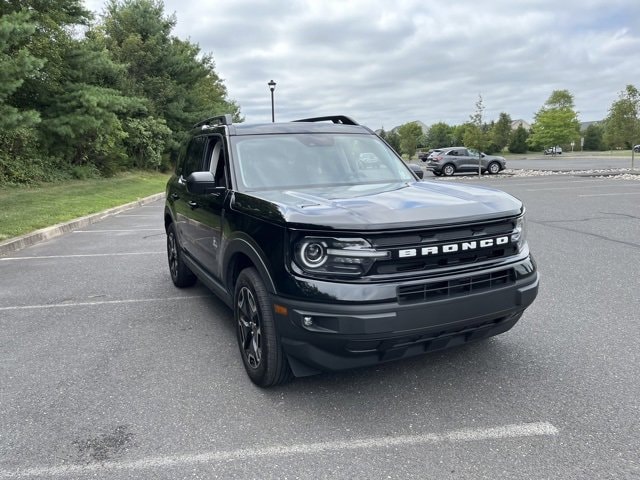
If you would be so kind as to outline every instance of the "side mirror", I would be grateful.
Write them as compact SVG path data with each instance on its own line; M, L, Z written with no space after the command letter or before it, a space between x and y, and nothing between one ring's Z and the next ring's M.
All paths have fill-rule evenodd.
M215 181L213 172L204 171L202 172L193 172L187 177L186 182L187 190L192 193L197 194L207 194L215 191L217 187Z
M423 179L424 175L424 173L420 166L413 164L408 164L408 166L418 178Z
M484 158L485 156L485 154L483 153L481 153L481 157Z

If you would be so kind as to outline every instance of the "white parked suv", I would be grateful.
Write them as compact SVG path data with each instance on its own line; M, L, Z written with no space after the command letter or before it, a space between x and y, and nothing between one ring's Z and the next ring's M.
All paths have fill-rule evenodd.
M552 155L558 154L562 154L562 149L560 146L556 146L554 147L550 147L544 150L544 154L547 155L551 154Z

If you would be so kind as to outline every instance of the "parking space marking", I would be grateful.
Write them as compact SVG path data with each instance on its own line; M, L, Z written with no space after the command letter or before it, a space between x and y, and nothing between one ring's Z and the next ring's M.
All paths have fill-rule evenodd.
M423 434L374 437L361 439L343 440L291 445L276 445L269 447L246 448L227 451L215 451L191 454L152 457L126 462L107 461L93 464L27 468L13 471L0 470L0 479L16 478L68 476L94 474L98 476L101 472L118 471L135 471L174 467L180 467L234 461L247 461L262 457L280 457L294 455L322 454L335 451L383 448L400 446L423 445L506 439L539 436L554 436L559 433L558 429L549 422L515 424L483 429L468 429L451 431L440 434L427 433Z
M153 231L165 231L161 228L142 228L140 229L123 229L101 230L76 230L71 233L109 233L130 232Z
M116 217L141 217L158 218L158 216L156 215L137 214L136 214L117 214Z
M588 194L578 195L578 197L589 197L606 196L610 196L631 195L639 195L640 193L640 192L622 192L620 193L613 193L593 194Z
M522 186L526 187L530 186L547 185L567 184L582 183L592 183L599 180L606 180L604 179L575 180L569 180L562 182L563 179L559 179L555 181L539 181L531 177L527 177L533 179L529 182L525 183L512 183L510 182L501 184L495 183L487 183L486 186Z
M585 189L584 185L579 187L552 187L536 189L528 189L525 191L532 192L543 191L564 190ZM634 188L640 186L640 184L622 184L620 183L618 184L593 185L588 188L603 188L618 187L616 188L625 187Z
M83 254L58 255L40 256L18 257L12 257L0 258L0 261L14 261L23 260L46 259L76 258L95 257L129 256L142 255L149 255L166 254L166 251L158 251L154 252L140 252L118 253Z
M158 298L136 299L116 300L112 300L89 302L74 302L55 304L26 305L20 306L0 307L0 311L8 311L25 310L38 309L59 308L80 307L85 306L108 305L129 304L133 303L156 302L163 302L179 300L188 300L200 298L208 298L211 296L205 295L199 295L195 296L182 296Z

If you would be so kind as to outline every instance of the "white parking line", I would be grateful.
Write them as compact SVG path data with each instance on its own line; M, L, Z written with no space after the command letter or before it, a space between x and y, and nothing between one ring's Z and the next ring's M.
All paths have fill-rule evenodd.
M639 195L640 193L640 192L622 192L620 193L613 193L593 194L588 194L578 195L578 197L591 197L606 196L610 196L631 195Z
M143 229L124 229L102 230L76 230L71 233L107 233L128 232L132 232L155 231L165 231L161 228L151 228L147 229L141 228Z
M585 189L584 185L579 187L552 187L536 189L528 189L525 191L532 192L543 191L564 190L581 189ZM634 188L640 185L640 184L630 184L632 183L624 184L621 183L617 184L608 184L601 185L592 185L588 188L605 188L614 187L621 188L625 187Z
M513 180L514 183L509 182L507 183L497 183L499 181L495 181L496 183L487 183L486 186L494 186L492 185L501 186L523 186L527 187L542 185L556 185L560 184L569 185L577 183L593 183L599 180L605 180L602 179L576 180L559 179L555 181L539 181L533 180L530 182L515 183L519 181ZM530 178L535 178L533 177L527 177Z
M198 298L209 298L209 296L203 295L198 296L183 296L159 298L139 299L116 300L106 301L84 302L74 302L55 304L27 305L22 306L0 307L0 311L30 310L35 309L62 308L85 306L107 305L128 304L133 303L156 302L162 302L178 300L186 300Z
M553 436L559 433L557 428L546 422L509 425L483 429L469 429L446 432L441 434L430 434L390 436L289 445L278 445L267 447L248 448L226 451L214 451L201 453L167 456L150 457L127 462L104 462L85 465L69 465L31 468L12 471L0 471L0 479L13 478L68 476L91 474L99 476L101 472L118 471L147 470L234 461L247 461L262 457L279 457L297 455L319 454L336 451L383 448L398 446L439 444L538 436Z
M86 254L60 255L39 256L19 257L14 257L0 258L0 261L34 260L41 259L75 258L94 257L104 257L121 256L144 255L148 255L167 254L163 250L158 252L141 252L119 253Z

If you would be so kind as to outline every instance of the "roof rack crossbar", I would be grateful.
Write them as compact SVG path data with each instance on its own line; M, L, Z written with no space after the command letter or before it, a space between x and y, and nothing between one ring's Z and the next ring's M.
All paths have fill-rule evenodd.
M210 125L232 125L232 116L229 114L225 114L225 115L210 117L199 122L194 125L193 128Z
M360 125L356 121L351 118L347 116L341 115L330 115L332 116L315 117L296 120L292 122L313 122L330 121L335 124L356 125Z

